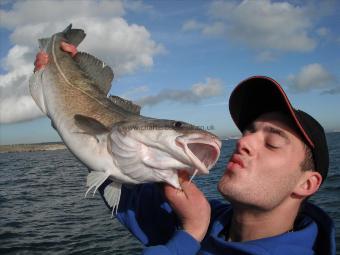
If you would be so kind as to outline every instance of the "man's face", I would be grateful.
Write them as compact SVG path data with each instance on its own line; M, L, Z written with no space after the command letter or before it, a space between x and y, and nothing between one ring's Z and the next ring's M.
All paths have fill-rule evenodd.
M269 210L274 208L291 195L299 180L303 174L301 170L300 165L305 156L305 152L304 145L296 133L290 126L288 119L278 112L274 112L264 114L254 121L245 131L237 143L235 151L231 157L225 172L218 185L218 189L224 197L232 202L249 206L253 206L259 209Z

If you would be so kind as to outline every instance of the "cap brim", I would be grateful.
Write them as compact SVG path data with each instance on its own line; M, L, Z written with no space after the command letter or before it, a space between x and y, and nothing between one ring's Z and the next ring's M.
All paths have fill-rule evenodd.
M307 134L299 121L296 110L292 106L281 86L274 80L265 76L253 76L239 83L232 93L229 100L229 109L233 120L241 132L253 121L261 115L268 112L279 111L284 113L291 118L297 129L309 145L314 149L314 144Z

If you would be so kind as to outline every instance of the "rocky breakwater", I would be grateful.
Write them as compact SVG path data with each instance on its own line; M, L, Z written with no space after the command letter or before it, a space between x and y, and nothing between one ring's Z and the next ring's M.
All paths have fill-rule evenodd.
M4 145L0 145L0 153L20 152L28 152L41 151L58 150L62 150L66 149L66 146L61 142L50 142L49 143L45 143L25 144L20 144Z

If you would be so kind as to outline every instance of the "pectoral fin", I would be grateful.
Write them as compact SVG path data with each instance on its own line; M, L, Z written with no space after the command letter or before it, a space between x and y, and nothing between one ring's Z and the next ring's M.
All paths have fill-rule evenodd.
M115 210L117 212L121 194L121 183L113 182L107 186L106 187L104 190L104 197L107 203L111 208L112 206L112 217Z
M111 208L112 206L112 216L114 211L116 211L117 212L121 194L121 184L116 182L113 182L104 188L104 197L107 203ZM85 198L91 189L96 188L94 189L93 196L97 190L104 182L109 176L110 174L107 172L105 172L91 171L87 177L87 182L86 186L89 187L85 195Z
M91 189L95 188L94 193L93 191L93 196L102 183L108 178L110 174L107 172L92 171L88 174L87 178L87 182L86 186L89 187L85 194L85 198Z
M96 136L101 134L109 132L109 129L101 123L95 119L90 117L78 114L77 114L75 115L74 116L75 124L82 130L87 134Z

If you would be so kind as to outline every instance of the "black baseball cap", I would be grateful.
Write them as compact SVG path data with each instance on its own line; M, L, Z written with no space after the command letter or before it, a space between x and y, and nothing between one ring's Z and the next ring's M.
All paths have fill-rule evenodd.
M238 84L231 94L229 101L229 109L233 120L241 132L253 121L262 114L269 112L278 111L283 113L291 119L295 126L295 128L305 142L311 149L316 170L322 175L324 181L327 176L329 164L329 157L327 143L325 133L323 128L318 121L304 111L295 109L291 104L280 84L273 79L265 76L253 76L244 80Z

